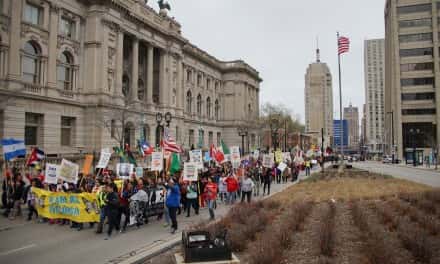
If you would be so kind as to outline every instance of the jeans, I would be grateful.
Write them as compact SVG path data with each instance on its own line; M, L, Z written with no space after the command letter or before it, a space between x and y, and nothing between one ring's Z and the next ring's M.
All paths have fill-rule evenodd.
M235 202L236 198L236 192L228 192L227 195L228 195L227 200L229 204L233 204Z
M122 224L122 229L125 230L130 219L130 210L129 206L124 206L120 207L119 219L121 219L122 215L126 216L125 217L123 225Z
M310 167L307 167L305 168L306 176L310 176Z
M247 202L250 203L251 201L252 191L247 191L249 192L242 191L241 202L243 203L246 197Z
M178 207L168 207L169 215L170 218L172 223L171 227L176 230L178 229L177 217L177 213Z
M270 188L271 182L264 182L263 189L263 196L266 192L266 186L267 188L267 193L269 196L270 192Z
M31 220L34 213L36 216L37 217L38 217L38 213L33 204L32 205L30 201L28 201L28 209L29 211L28 216L28 220Z
M118 219L119 212L117 211L111 211L113 212L109 212L108 217L108 223L109 225L107 233L108 236L111 236L113 229L113 228L117 228L115 229L119 230L119 217Z
M188 199L188 197L186 201L187 214L188 218L190 215L191 207L193 207L196 215L199 213L199 208L198 199L196 198L192 199Z
M215 200L207 200L208 209L209 209L210 218L211 220L215 219L214 209L215 207Z
M165 222L168 224L170 224L171 221L170 218L169 208L166 206L164 206L164 210Z

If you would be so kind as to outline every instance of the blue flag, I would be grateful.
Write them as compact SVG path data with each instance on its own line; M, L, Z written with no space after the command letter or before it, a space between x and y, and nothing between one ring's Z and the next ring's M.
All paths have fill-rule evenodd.
M26 154L26 148L23 140L18 140L11 138L9 139L3 139L1 142L3 149L5 160L8 161L19 156L25 156Z

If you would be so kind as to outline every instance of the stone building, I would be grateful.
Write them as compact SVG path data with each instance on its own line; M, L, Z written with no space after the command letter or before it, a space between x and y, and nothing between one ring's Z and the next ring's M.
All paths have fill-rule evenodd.
M170 132L187 149L201 143L206 150L212 143L217 144L222 138L228 145L240 145L241 139L237 130L238 126L247 128L248 148L258 147L257 128L256 124L259 116L259 92L261 79L258 72L243 61L221 61L197 47L181 34L181 25L163 10L159 13L140 0L2 0L0 12L0 138L12 137L25 140L27 146L39 146L49 154L71 154L98 151L102 148L116 146L123 140L134 148L137 140L143 138L154 144L162 134L156 120L157 113L171 113Z
M388 149L386 154L393 154L396 150L397 158L412 161L416 154L417 160L423 160L423 155L428 155L437 145L437 140L440 135L440 114L438 110L440 96L439 39L439 28L440 2L428 0L387 0L385 10L385 113L389 113L385 125L385 135ZM398 150L390 148L394 144Z
M318 48L316 62L309 65L305 77L305 134L313 134L319 139L319 143L321 146L321 130L324 129L324 143L326 147L331 145L333 133L333 102L332 79L329 67L326 63L321 62Z
M348 147L351 149L355 149L356 151L359 147L359 112L357 107L353 107L351 103L350 102L349 107L344 107L343 116L345 121L346 120L347 120L348 130Z

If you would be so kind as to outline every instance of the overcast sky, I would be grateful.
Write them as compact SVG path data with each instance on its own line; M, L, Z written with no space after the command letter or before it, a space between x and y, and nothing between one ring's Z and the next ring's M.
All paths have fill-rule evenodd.
M242 59L258 70L264 80L261 85L260 102L283 103L304 120L304 77L308 64L315 61L316 38L319 37L319 46L321 50L321 60L329 64L333 76L334 106L335 117L339 117L338 72L336 38L336 30L351 39L351 52L344 55L342 64L343 76L343 106L348 105L351 101L361 112L364 101L363 44L365 39L384 37L384 27L383 10L386 0L303 0L168 0L173 8L169 14L181 23L183 35L200 48L222 60ZM157 9L156 0L150 0L149 5Z

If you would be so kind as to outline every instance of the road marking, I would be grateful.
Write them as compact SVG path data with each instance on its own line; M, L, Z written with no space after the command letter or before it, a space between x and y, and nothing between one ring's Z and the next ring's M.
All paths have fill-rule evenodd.
M0 256L4 256L7 255L23 250L31 248L36 247L36 244L32 244L28 245L18 248L3 252L0 252Z

